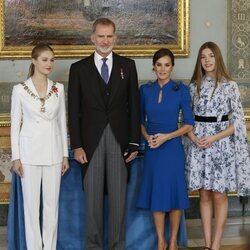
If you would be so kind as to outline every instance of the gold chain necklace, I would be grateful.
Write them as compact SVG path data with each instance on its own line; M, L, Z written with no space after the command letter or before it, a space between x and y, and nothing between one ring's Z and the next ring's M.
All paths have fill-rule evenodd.
M23 82L21 83L24 88L24 89L30 96L36 100L39 100L41 103L40 112L44 113L46 111L45 108L45 101L49 99L52 95L54 92L57 97L58 97L58 87L57 89L56 84L54 81L49 92L45 97L41 98L37 95L31 90L30 91L29 87Z

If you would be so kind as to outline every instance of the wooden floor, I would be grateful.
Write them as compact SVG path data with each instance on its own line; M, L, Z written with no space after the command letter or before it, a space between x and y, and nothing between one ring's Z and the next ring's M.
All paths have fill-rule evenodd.
M221 246L220 250L250 250L250 217L240 217L236 218L232 218L228 219L226 224ZM204 246L203 234L202 232L201 223L199 219L195 219L193 220L186 220L187 228L188 239L188 244L189 248L182 248L182 250L190 249L197 250L202 250L202 246Z
M249 246L248 248L247 245L243 246L245 245L241 245L239 246L223 246L219 249L222 250L250 250ZM182 248L179 250L185 250L183 249L188 250L203 250L203 248L201 247L191 247L189 248Z
M222 244L220 250L250 250L250 217L242 217L238 218L232 218L228 219L225 228L224 237L223 235ZM187 227L188 241L188 248L178 248L181 250L203 250L202 247L204 244L201 226L199 219L186 220ZM6 231L6 227L0 227L0 250L7 250ZM155 250L153 249L146 249L149 250ZM125 250L130 250L129 248Z

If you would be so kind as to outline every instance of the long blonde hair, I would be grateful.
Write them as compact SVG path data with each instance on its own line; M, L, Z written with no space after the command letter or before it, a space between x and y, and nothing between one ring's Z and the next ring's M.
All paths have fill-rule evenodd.
M36 60L41 54L42 52L47 51L51 51L54 55L54 52L52 48L47 44L39 43L41 44L36 45L32 50L31 54L31 58ZM28 77L28 78L34 75L35 67L35 66L32 62L29 68Z
M214 92L218 85L218 82L222 81L223 76L227 81L232 80L232 79L227 70L225 66L221 52L217 44L213 43L215 42L208 41L201 46L199 50L194 70L190 83L196 83L198 96L200 97L200 93L202 81L202 79L206 73L202 66L201 61L201 55L203 50L207 48L208 48L213 52L215 59L215 77L214 82L215 80L215 86L211 96L212 98Z

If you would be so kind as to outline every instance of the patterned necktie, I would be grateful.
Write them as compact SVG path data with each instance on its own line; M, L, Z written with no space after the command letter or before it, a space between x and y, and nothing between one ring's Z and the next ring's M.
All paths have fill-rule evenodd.
M108 69L108 65L106 64L107 58L102 58L103 64L101 68L101 76L107 85L108 81L109 75Z

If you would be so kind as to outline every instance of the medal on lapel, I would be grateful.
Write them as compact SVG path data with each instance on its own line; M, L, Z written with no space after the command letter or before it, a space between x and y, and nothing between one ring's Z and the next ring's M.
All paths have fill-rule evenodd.
M57 89L56 84L54 81L49 92L45 97L41 98L30 90L28 86L23 82L21 84L23 85L24 89L30 96L36 100L39 100L41 104L40 111L41 113L45 113L46 112L45 105L46 100L47 100L53 95L51 94L55 94L56 97L58 97L58 87Z
M45 112L45 99L44 98L40 98L41 104L40 112L43 113Z

